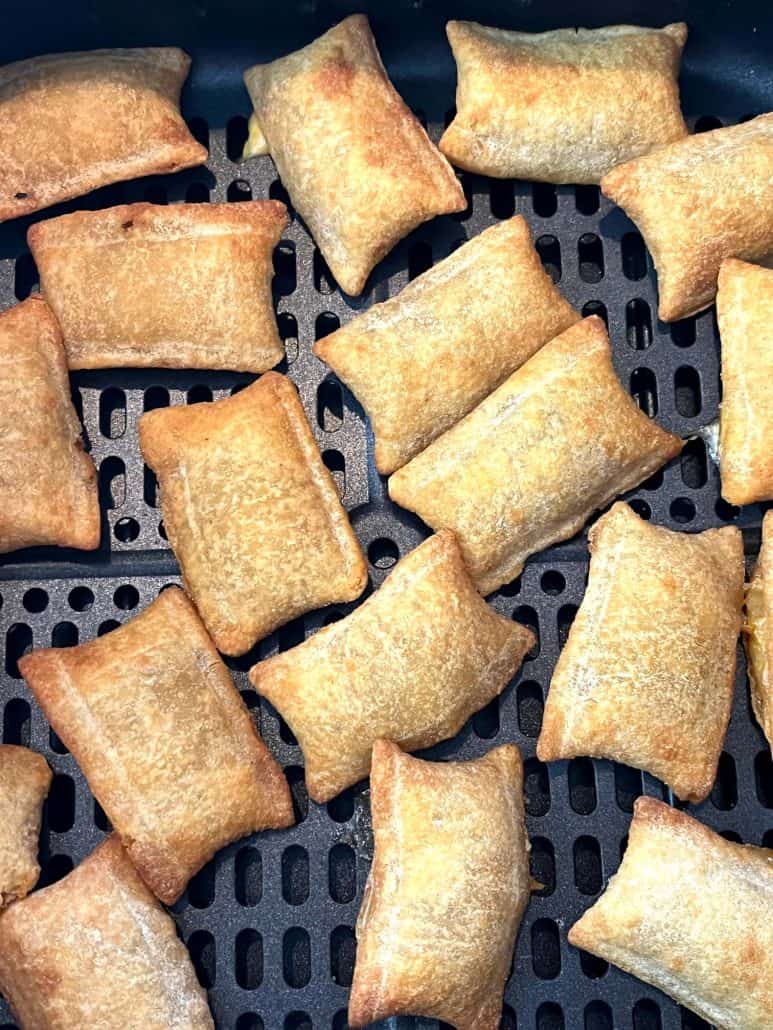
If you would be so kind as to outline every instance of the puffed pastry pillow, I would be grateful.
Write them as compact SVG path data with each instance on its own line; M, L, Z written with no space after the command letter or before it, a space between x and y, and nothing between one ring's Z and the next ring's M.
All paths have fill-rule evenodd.
M720 467L723 498L738 506L764 500L773 500L773 271L734 259L726 259L721 265L718 282L717 311L721 342L723 396L720 411Z
M190 66L190 57L177 47L118 49L44 55L0 67L0 221L23 215L114 182L148 175L173 172L206 162L208 151L193 138L179 112L179 97Z
M569 931L570 943L610 962L658 988L721 1030L770 1030L773 1007L773 850L729 842L690 816L649 797L639 797L635 803L627 850L620 867L602 896Z
M324 802L369 773L373 742L384 736L408 751L430 746L456 734L468 717L501 692L514 675L535 639L528 629L490 610L476 591L465 570L459 547L449 531L434 535L401 560L380 589L349 616L321 630L303 644L255 665L249 674L252 683L279 711L295 734L304 752L307 789L312 800Z
M348 17L306 47L271 63L252 67L244 75L259 126L292 204L304 219L338 283L349 295L361 293L371 269L409 232L433 216L463 210L467 202L454 172L395 90L384 69L366 16L359 14Z
M696 134L613 169L602 180L600 189L636 223L651 253L658 275L660 320L668 322L695 314L713 303L721 262L731 256L755 262L773 256L773 112L738 125Z
M11 907L0 918L0 987L25 1030L53 1030L98 1028L102 1030L215 1030L204 991L200 986L186 948L177 935L175 925L138 876L115 834L110 837L62 880Z
M623 389L613 369L608 335L601 319L593 315L572 326L541 349L474 410L389 479L389 495L396 503L415 512L434 529L449 528L455 532L470 574L484 595L517 577L529 555L578 533L592 512L645 479L680 450L683 442L648 419Z
M37 882L40 872L37 858L40 832L42 807L50 786L52 775L44 757L24 747L0 743L0 911L12 902L25 897Z
M744 629L753 711L773 751L773 511L769 511L764 517L760 553L746 593Z
M28 232L28 242L40 272L42 293L54 311L62 330L71 369L127 366L217 369L262 372L278 363L284 355L272 303L273 251L288 221L285 206L275 200L233 204L177 204L165 207L142 203L70 214L35 224Z
M96 473L92 459L84 452L80 424L71 399L66 358L60 330L47 304L36 295L0 315L0 540L0 553L35 545L56 545L94 551L100 544L100 514Z
M524 824L523 775L520 753L514 744L495 748L482 758L466 762L431 763L405 755L392 742L378 741L374 749L371 794L375 851L356 927L358 947L348 1014L349 1026L359 1027L396 1015L417 1015L450 1023L459 1030L495 1030L500 1024L504 986L511 964L515 937L530 896L528 841Z
M650 772L667 783L682 800L702 801L711 791L731 709L743 596L744 562L741 532L734 526L692 534L678 533L644 522L626 504L618 503L592 527L588 535L591 558L587 590L552 678L537 749L542 762L586 756L612 759Z
M374 429L377 471L387 475L407 462L475 406L540 347L581 318L563 297L542 266L525 219L518 216L485 230L405 288L398 296L368 309L344 327L316 343L313 349L350 387L366 409Z
M563 183L597 183L612 167L688 135L679 104L678 78L681 55L688 34L685 23L670 24L659 30L621 24L597 29L562 29L540 33L525 33L487 27L474 22L450 21L446 30L457 64L456 115L439 143L440 149L454 165L485 175Z
M166 532L181 567L184 584L220 652L239 656L280 625L317 607L357 599L367 583L367 566L331 476L323 462L294 386L286 377L271 372L229 399L150 411L139 420L141 452L158 477Z
M165 903L173 904L189 880L222 846L259 829L286 827L294 821L289 791L281 771L256 732L253 721L193 607L179 588L170 587L139 615L107 635L77 647L37 650L20 660L19 667L54 730L79 763L94 794L120 836L131 859L149 888Z

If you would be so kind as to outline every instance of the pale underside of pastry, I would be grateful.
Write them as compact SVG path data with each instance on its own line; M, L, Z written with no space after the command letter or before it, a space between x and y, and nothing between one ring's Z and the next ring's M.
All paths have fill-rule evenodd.
M313 349L350 387L366 409L375 432L375 460L379 473L389 474L407 462L475 406L541 346L580 319L579 313L563 298L544 269L532 242L528 225L521 215L486 230L406 287L398 296L368 309L343 328L319 341Z
M0 987L25 1030L53 1030L97 1028L101 1030L215 1030L205 996L183 942L177 936L175 925L138 876L116 835L112 835L62 880L9 908L0 918Z
M110 634L76 647L34 651L19 661L20 669L53 728L79 763L94 794L120 836L131 859L149 888L168 905L175 901L189 880L222 846L259 829L286 827L294 821L289 791L281 771L256 732L253 721L191 603L178 587L167 588L144 612Z
M45 302L36 295L0 315L0 509L0 553L28 546L49 544L92 550L100 545L100 513L95 469L92 459L84 452L80 424L71 399L66 358L59 327Z
M688 135L679 100L678 78L681 55L687 36L687 26L680 22L657 29L620 25L594 29L562 29L540 33L523 33L483 26L474 22L450 21L446 31L457 63L458 79L455 116L440 142L440 149L453 164L473 172L496 177L530 179L559 183L597 183L612 167Z
M285 376L271 372L233 397L209 403L160 409L146 413L139 421L140 444L146 461L155 471L161 488L161 504L167 535L181 567L184 584L219 650L230 655L241 654L280 625L315 608L356 599L367 584L367 566L331 476L323 462L294 386Z
M764 517L760 553L746 595L744 632L753 709L756 717L773 751L773 511L769 511Z
M743 540L736 526L692 534L678 533L644 522L626 505L618 502L589 531L591 558L587 590L553 674L536 753L543 762L585 756L611 759L651 772L668 784L681 799L703 801L711 790L731 711L744 581Z
M466 762L429 763L404 754L392 743L380 740L375 744L371 789L375 852L356 927L358 947L348 1014L348 1025L358 1027L395 1015L417 1015L444 1021L461 1030L495 1030L500 1024L504 985L511 966L514 942L531 891L523 800L523 774L520 753L514 744L495 748L482 758Z
M178 204L167 206L142 203L74 213L33 225L27 239L40 272L42 291L61 327L71 369L130 366L220 369L261 372L278 363L284 355L272 304L273 251L288 221L285 206L277 201L258 201L235 204Z
M249 675L254 686L278 710L294 732L304 752L307 790L314 801L325 802L369 773L373 743L380 738L391 739L410 752L453 736L470 716L503 690L535 641L531 631L488 608L466 573L459 548L451 532L442 531L427 540L400 561L381 588L349 616L322 630L301 645L255 665Z
M0 911L9 904L26 896L36 883L39 876L38 852L42 807L50 786L52 775L44 757L26 748L8 744L0 744Z
M701 311L714 301L721 262L730 256L757 262L773 257L773 112L741 124L694 135L613 169L601 181L602 192L625 211L641 231L658 272L659 316L664 322L680 319Z
M262 153L259 128L293 204L304 219L338 283L349 295L361 293L371 269L410 231L434 216L465 209L466 201L455 173L390 83L365 16L358 14L348 17L306 47L271 63L252 67L244 75L257 120L252 141Z
M720 411L720 461L722 496L731 503L739 506L773 498L773 271L733 259L726 259L721 265L718 283L717 312L721 343L723 393Z
M690 816L649 797L639 797L635 803L628 845L621 865L602 896L569 931L569 942L614 964L663 991L721 1030L770 1030L773 1007L773 850L729 842Z
M593 512L646 478L681 449L682 441L648 419L623 389L613 369L608 335L602 320L593 315L571 327L542 348L474 410L389 479L389 495L396 503L415 512L434 529L451 528L457 536L469 571L483 595L516 578L528 556L578 532Z
M180 93L190 66L190 57L177 47L99 50L41 56L0 67L0 221L23 215L111 183L147 175L169 173L206 162L207 150L192 137L179 111Z

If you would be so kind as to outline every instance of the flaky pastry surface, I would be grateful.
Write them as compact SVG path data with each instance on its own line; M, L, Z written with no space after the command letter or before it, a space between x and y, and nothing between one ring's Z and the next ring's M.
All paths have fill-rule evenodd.
M24 747L0 743L0 911L9 904L26 896L35 885L40 873L38 854L42 807L50 786L52 775L44 757Z
M773 750L773 512L769 511L763 520L761 549L746 594L744 632L752 704L755 715Z

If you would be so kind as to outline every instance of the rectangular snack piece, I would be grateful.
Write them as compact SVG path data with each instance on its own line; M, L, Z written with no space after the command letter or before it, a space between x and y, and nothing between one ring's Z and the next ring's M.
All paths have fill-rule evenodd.
M191 603L178 587L169 587L141 614L107 635L80 646L35 651L20 660L19 667L51 725L79 763L94 794L114 826L142 878L163 902L173 904L194 874L224 845L259 829L286 827L294 821L289 791L282 772L256 732L253 721Z
M540 350L474 410L388 480L391 500L417 513L432 529L449 528L455 532L471 576L485 595L518 576L528 556L579 531L592 512L640 482L681 450L682 441L648 419L623 389L613 369L608 335L601 319L593 315L571 327Z
M288 221L285 206L273 200L232 204L177 204L169 206L140 203L66 215L32 225L27 238L40 272L42 291L60 323L70 368L159 367L217 369L262 372L278 363L284 355L272 304L273 252Z
M685 23L667 24L662 30L622 24L593 29L567 28L539 33L516 32L463 21L449 21L446 29L458 68L456 115L439 143L440 149L454 165L485 175L562 183L597 183L612 167L688 135L679 103L678 77L681 55L688 34Z
M746 594L744 631L752 704L755 715L773 752L773 511L768 511L764 518L762 530L762 546Z
M349 616L319 631L301 645L254 665L250 673L251 681L289 723L304 752L307 789L312 800L325 802L369 773L373 743L381 737L396 741L405 751L428 747L456 734L468 717L502 691L535 641L531 631L489 609L468 577L454 535L446 530L427 539L399 562L380 589Z
M236 395L217 402L154 410L143 415L139 423L140 444L146 461L158 475L165 528L182 570L183 580L219 650L230 655L242 654L281 624L317 607L356 599L367 584L367 566L333 481L323 462L294 386L285 376L269 373Z
M770 1030L773 1007L773 850L729 842L688 815L647 796L636 799L627 849L621 865L602 896L569 931L569 943L595 954L662 990L720 1030Z
M9 904L26 896L35 885L39 877L38 852L42 807L50 786L52 775L44 757L24 747L0 743L0 911Z
M0 67L0 220L18 217L111 183L147 175L173 172L206 162L208 151L193 138L179 112L180 93L191 63L187 54L175 47L108 49L40 56Z
M542 266L525 219L520 215L485 230L405 288L398 296L369 308L344 327L315 343L314 350L354 392L370 416L375 435L375 460L378 471L387 475L407 462L475 406L540 347L581 318L562 296Z

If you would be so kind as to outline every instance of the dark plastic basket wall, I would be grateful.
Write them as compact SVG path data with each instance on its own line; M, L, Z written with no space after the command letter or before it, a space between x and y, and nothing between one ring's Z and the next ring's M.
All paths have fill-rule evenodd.
M68 210L137 200L205 202L287 197L268 158L240 163L249 106L240 75L246 65L293 50L354 9L369 12L385 61L399 89L437 138L454 104L454 67L442 30L450 15L529 30L626 21L657 25L683 17L691 25L683 78L683 106L699 131L773 108L773 25L766 5L739 4L391 3L179 4L140 2L122 5L86 3L3 5L0 62L54 50L164 43L181 44L195 57L183 109L195 135L211 147L208 168L106 188L71 204L0 226L0 309L36 290L37 273L24 241L29 222ZM714 311L666 327L658 322L652 264L633 225L592 187L562 187L462 176L469 208L416 230L376 271L361 300L342 297L303 226L294 218L276 254L275 296L289 374L298 385L312 426L369 558L372 586L427 533L414 517L391 504L372 462L372 436L354 399L310 352L311 344L373 301L384 299L485 226L520 211L531 225L543 261L575 306L608 319L618 373L644 410L684 437L716 418L720 394ZM545 1030L674 1030L705 1025L649 987L566 945L566 930L593 900L620 860L636 794L665 795L659 782L631 770L584 759L544 766L533 757L544 699L555 660L582 597L587 570L585 536L532 558L520 579L493 597L493 606L537 630L540 642L504 695L475 716L456 739L432 750L432 757L472 757L501 742L514 741L524 750L533 876L546 886L533 897L519 936L502 1026ZM196 877L173 911L221 1029L344 1029L354 954L353 929L372 852L367 783L348 791L326 806L308 805L301 752L288 729L248 686L245 672L257 658L291 647L332 617L330 610L295 621L230 666L268 744L284 767L293 790L298 824L289 831L259 835L226 849ZM33 646L70 646L108 631L144 607L179 574L164 535L154 478L140 458L135 423L144 409L226 396L250 379L243 375L116 370L74 374L73 393L99 473L103 515L102 547L94 555L45 548L0 558L0 634L5 647L0 682L3 741L30 745L45 755L56 775L46 807L41 845L42 885L62 877L94 847L108 826L73 759L51 731L19 676L16 659ZM750 717L744 663L740 657L733 717L712 796L694 814L732 839L773 845L773 768L761 733ZM742 527L750 559L759 547L760 507L735 510L720 500L717 474L697 438L680 457L630 496L637 511L663 525L690 531L734 522ZM14 1026L0 1000L0 1030ZM400 1027L435 1025L426 1020L398 1020Z

